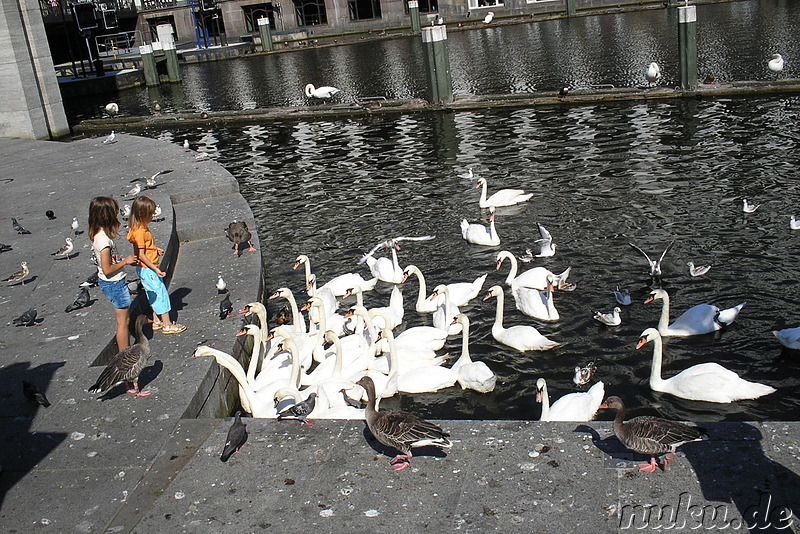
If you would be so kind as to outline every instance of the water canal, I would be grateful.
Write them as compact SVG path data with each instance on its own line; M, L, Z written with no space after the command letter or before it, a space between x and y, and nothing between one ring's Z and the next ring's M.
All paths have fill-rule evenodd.
M435 234L435 240L405 244L398 253L401 265L415 264L423 270L429 284L469 280L488 272L486 287L503 282L508 270L495 271L495 256L502 248L519 255L535 243L537 222L550 229L559 248L555 256L536 262L558 273L570 265L577 290L555 295L561 320L545 324L516 312L510 294L506 301L505 324L531 324L564 346L548 352L519 353L495 342L490 334L496 303L477 300L462 309L471 319L471 356L486 362L499 376L497 390L488 396L453 388L434 394L395 397L383 406L411 409L434 418L538 419L540 409L534 402L536 378L546 377L552 398L577 390L571 380L574 367L594 360L608 393L622 395L634 415L646 413L687 420L800 420L800 355L781 348L770 331L800 325L800 273L795 252L800 235L788 225L800 199L797 98L642 103L455 113L427 113L388 118L375 116L339 121L276 123L230 128L150 131L146 134L209 152L237 178L259 224L269 290L286 285L300 296L304 278L291 268L297 254L308 254L321 281L347 271L367 272L357 259L379 241L391 236ZM451 46L457 92L507 92L556 87L564 81L639 85L642 66L654 58L669 66L668 45L649 34L655 19L668 20L672 15L660 11L546 23L455 34L451 39L473 42L466 50ZM656 256L674 239L675 245L665 259L663 283L672 296L673 317L695 304L709 302L724 308L748 302L733 327L720 334L667 341L663 374L668 376L697 363L716 361L749 379L774 385L779 392L758 400L726 405L692 402L649 391L651 344L635 349L641 331L657 323L661 306L642 303L649 292L646 262L627 244L631 241ZM614 58L615 71L572 64L574 79L542 69L542 74L487 75L472 80L473 72L456 66L476 53L475 42L514 42L506 33L549 33L546 28L574 31L573 25L610 38L621 17L629 28L641 26L639 43L628 37L628 53ZM345 47L192 67L195 77L243 76L245 61L281 61L295 67L281 71L283 82L255 83L247 93L260 106L278 102L304 105L300 96L290 96L298 82L324 66L339 76L330 81L354 92L361 73L372 76L371 94L392 90L391 96L419 96L423 90L405 58L394 73L333 59L357 56ZM764 50L771 50L781 33L770 34L763 6L784 10L782 20L797 25L796 15L782 2L738 2L701 7L727 13L756 10L763 24L742 24L751 41L725 37L729 50L718 56L701 47L701 65L723 79L762 78ZM478 207L474 180L458 176L468 168L489 180L490 188L515 187L535 193L529 204L496 212L501 247L478 247L462 241L459 220L482 221L489 215ZM593 311L614 307L612 291L617 285L631 289L634 303L622 311L623 326L608 328L592 320ZM196 106L235 107L243 92L205 90L183 95ZM412 310L418 285L414 279L404 286L406 327L430 322ZM707 276L691 278L685 262L714 263ZM390 291L387 285L366 298L368 306L386 305ZM587 46L583 49L600 59L611 60L611 47ZM744 215L741 206L743 197L763 204L757 212ZM445 349L455 358L460 352L460 336L453 336ZM417 46L401 40L368 45L386 47ZM557 40L542 44L540 53L555 53ZM307 63L319 55L329 58L323 62ZM663 31L666 40L673 34L672 25ZM781 46L798 46L787 37ZM249 76L269 76L265 69Z

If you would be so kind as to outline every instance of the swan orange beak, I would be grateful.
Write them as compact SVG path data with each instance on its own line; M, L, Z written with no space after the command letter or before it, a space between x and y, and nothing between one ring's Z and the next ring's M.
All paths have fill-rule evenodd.
M247 306L238 312L241 314L248 314L248 316L251 312L251 310L249 306Z
M300 309L300 311L304 311L308 310L311 306L311 304L309 303L305 303Z
M647 304L654 301L655 300L653 296L649 296L644 302L646 304Z
M406 273L404 273L402 278L401 280L401 284L403 283L408 279L409 275Z
M482 186L481 182L478 182L475 187L476 188L481 188Z
M429 300L435 300L435 299L438 295L438 294L435 290L428 299Z
M247 330L245 329L243 329L237 333L236 334L237 337L247 335Z
M501 260L499 261L498 261L496 266L496 270L499 270L501 268L503 261Z
M493 296L491 292L489 292L484 296L483 301L485 301L489 299Z
M354 316L354 312L351 310L344 315L344 318L348 318Z
M296 261L294 264L293 269L294 270L296 270L301 264L301 263Z
M648 341L646 337L642 337L638 342L636 348L639 349L645 345Z

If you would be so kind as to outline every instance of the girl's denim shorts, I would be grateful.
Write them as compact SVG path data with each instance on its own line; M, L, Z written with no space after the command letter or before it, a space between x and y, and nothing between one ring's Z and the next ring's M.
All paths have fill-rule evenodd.
M114 307L118 309L121 309L129 307L131 303L131 297L130 292L127 286L127 282L125 278L114 282L99 280L99 284L103 292L109 299Z

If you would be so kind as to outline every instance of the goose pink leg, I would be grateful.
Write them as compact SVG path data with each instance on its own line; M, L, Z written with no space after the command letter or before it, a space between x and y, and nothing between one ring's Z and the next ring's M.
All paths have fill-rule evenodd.
M638 466L640 471L644 472L648 472L650 473L655 472L658 466L657 462L655 457L651 457L650 463L646 464L642 464Z
M409 461L412 456L411 454L407 455L398 455L390 461L390 465L394 471L400 471L410 466L410 461Z

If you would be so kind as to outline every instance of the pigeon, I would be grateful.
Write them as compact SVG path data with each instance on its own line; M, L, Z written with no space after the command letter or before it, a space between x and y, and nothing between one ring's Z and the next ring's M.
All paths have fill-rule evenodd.
M223 278L221 274L218 275L218 280L216 284L216 288L217 288L219 294L222 294L226 292L227 285Z
M84 288L91 288L99 286L99 277L98 272L95 272L87 278L84 282L78 286Z
M12 321L16 326L22 326L29 327L40 323L36 321L37 317L37 311L35 308L31 308Z
M0 253L10 251L12 250L12 246L6 244L0 243Z
M559 91L558 95L562 98L567 96L570 90L570 88L566 86L563 86Z
M117 142L115 133L112 129L112 131L108 136L103 142L103 144L112 144Z
M277 420L290 419L297 419L303 422L304 425L311 426L311 423L307 419L308 415L314 411L317 394L312 392L307 399L289 407L277 415Z
M593 318L604 324L608 326L618 326L621 324L621 320L620 316L621 308L615 306L610 312L604 312L596 311Z
M796 220L795 215L792 215L790 219L790 229L795 230L800 230L800 221Z
M354 399L350 398L347 394L347 389L341 389L340 391L342 394L346 405L356 408L361 409L363 408L361 401Z
M632 243L629 243L630 246L641 253L645 257L649 264L650 270L649 272L651 277L656 277L661 276L662 272L661 268L661 264L664 258L667 253L672 247L674 245L674 241L667 246L661 255L658 261L651 260L649 256L640 248Z
M37 403L42 406L46 408L50 406L51 404L44 394L38 389L36 385L32 383L22 379L23 393L26 398Z
M141 191L142 187L141 183L137 182L126 194L127 197L134 197L138 195Z
M186 150L190 150L190 144L188 140L189 139L184 139L183 146L184 149Z
M25 286L25 280L29 273L30 272L26 262L22 261L20 270L19 270L3 280L3 281L12 283L21 282L21 285Z
M587 384L593 377L596 371L596 366L595 362L590 362L584 367L575 366L575 373L573 379L574 383L579 386Z
M15 218L12 218L12 224L15 231L20 235L26 234L30 234L31 232L27 230L21 225L18 222Z
M688 261L687 265L689 269L689 272L692 277L697 277L701 276L705 274L709 271L712 266L711 264L702 266L695 266L694 262Z
M71 224L71 227L74 232L74 235L79 235L78 229L79 227L79 222L77 218L78 217L74 217Z
M71 238L67 237L65 240L65 244L59 249L50 255L58 258L65 257L71 260L70 256L74 250L74 246L73 242Z
M541 239L534 241L540 243L540 253L535 256L537 257L550 257L555 254L556 246L552 241L552 237L549 231L545 227L538 223L537 222L538 229L541 235Z
M232 454L237 453L248 439L248 433L245 426L241 421L241 411L237 411L235 415L234 421L228 431L225 443L221 457L220 456L221 461L226 462Z
M627 306L632 304L632 302L629 289L625 288L626 289L620 289L618 285L615 291L614 289L614 295L617 302L621 305Z
M75 310L84 308L88 306L90 301L90 295L87 287L82 287L79 294L71 304L66 307L65 312L69 313L70 312Z
M146 180L146 188L154 188L156 185L156 180L159 176L173 172L173 169L162 170L157 172L148 178Z
M251 243L252 235L247 226L246 222L233 220L225 231L227 238L235 245L233 255L239 255L242 243L247 243L250 252L255 252L256 250Z
M53 220L57 218L52 210L47 210L45 214L46 216L49 220Z
M219 306L220 313L219 314L220 319L223 320L229 316L233 313L233 306L230 300L230 293L227 293L224 298L220 303Z
M760 206L760 204L757 204L749 202L745 197L743 200L743 208L742 208L744 213L752 213L756 211Z

